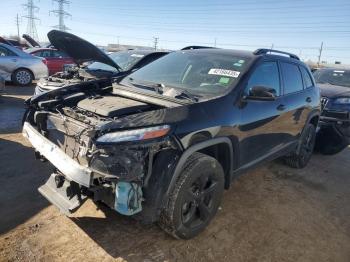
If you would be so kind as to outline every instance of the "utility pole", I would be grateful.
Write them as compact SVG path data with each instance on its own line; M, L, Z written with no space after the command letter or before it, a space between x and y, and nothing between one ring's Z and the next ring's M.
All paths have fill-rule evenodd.
M23 5L27 11L28 12L26 16L22 16L26 18L27 18L28 22L27 23L27 34L31 36L33 39L38 40L37 30L36 29L35 20L40 20L36 17L35 17L34 13L38 11L39 9L36 5L35 7L33 0L28 0L26 4Z
M64 18L71 17L71 14L65 11L64 9L64 5L67 4L67 6L70 2L71 1L63 0L52 0L58 3L58 9L54 10L51 10L50 13L54 13L59 19L59 24L53 27L58 29L61 31L65 31L70 30L64 23Z
M19 17L17 13L16 18L16 22L15 20L17 28L17 32L18 40L20 40L19 25Z
M217 38L215 38L214 41L214 47L216 47L217 43Z
M317 63L319 67L320 65L322 52L323 50L323 42L321 42L321 46L319 50L318 63Z
M159 39L159 37L153 37L154 41L154 50L157 50L158 43Z

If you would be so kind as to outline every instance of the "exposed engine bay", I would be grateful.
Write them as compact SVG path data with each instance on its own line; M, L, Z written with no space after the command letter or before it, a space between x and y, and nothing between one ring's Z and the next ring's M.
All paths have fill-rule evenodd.
M101 79L102 82L106 81L112 77L113 77L114 73L110 71L98 70L90 70L86 67L81 67L74 65L70 66L66 66L64 70L46 78L40 79L37 85L42 91L47 91L53 88L68 86L74 84L78 84L78 83ZM111 84L111 80L109 80L108 83Z
M125 117L153 110L161 109L166 106L142 101L120 95L112 87L98 81L90 81L84 86L80 84L75 87L61 88L41 95L28 103L29 109L26 116L26 123L24 129L24 134L29 140L31 136L42 136L46 138L48 143L52 143L46 150L41 141L36 148L36 157L44 161L49 160L55 167L54 171L48 182L39 189L43 195L58 206L67 214L72 212L79 207L87 196L91 197L96 201L101 201L124 215L132 215L142 210L143 189L147 184L152 172L153 159L157 153L163 150L176 148L176 143L169 137L143 143L129 143L125 144L105 143L100 143L96 140L107 131L110 131L109 125ZM65 171L73 172L69 163L63 160L66 156L78 163L82 168L87 168L90 178L82 180L71 179L65 175ZM53 191L61 193L60 199L52 199ZM56 157L50 159L49 156L56 150ZM30 142L35 146L35 139ZM30 134L38 131L37 135ZM62 171L62 165L66 165ZM34 126L36 130L31 130Z

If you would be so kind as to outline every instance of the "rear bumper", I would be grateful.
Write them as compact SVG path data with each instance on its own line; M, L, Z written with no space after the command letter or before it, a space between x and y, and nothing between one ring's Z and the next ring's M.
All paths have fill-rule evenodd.
M55 166L68 180L73 181L77 183L86 187L90 187L91 182L92 178L92 170L79 164L68 156L56 145L47 139L32 126L26 121L23 126L23 136L26 137L35 149Z

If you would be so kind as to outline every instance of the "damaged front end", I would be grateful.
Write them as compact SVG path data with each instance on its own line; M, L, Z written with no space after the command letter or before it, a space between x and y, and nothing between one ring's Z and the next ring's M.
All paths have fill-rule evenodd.
M23 134L31 143L35 149L37 158L49 161L54 167L54 171L45 185L39 188L40 193L63 212L69 214L76 211L88 196L94 200L103 202L113 209L124 215L133 215L141 212L149 181L154 172L153 167L155 157L166 151L181 152L177 139L172 134L170 125L165 124L153 126L151 121L149 126L135 126L131 128L126 128L119 125L124 117L152 111L162 110L164 106L147 103L116 95L104 88L85 87L79 88L73 88L56 90L34 98L27 102L28 108L24 119Z

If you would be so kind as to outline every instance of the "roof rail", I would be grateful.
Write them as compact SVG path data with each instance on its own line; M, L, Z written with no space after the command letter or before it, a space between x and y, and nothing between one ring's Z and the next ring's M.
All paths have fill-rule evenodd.
M214 49L217 47L202 46L187 46L181 49L182 50L186 50L201 49Z
M275 53L287 55L291 58L298 60L300 60L300 59L297 55L290 53L277 50L271 49L258 49L254 51L253 54L258 55L271 53Z

